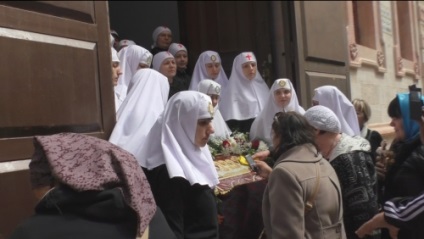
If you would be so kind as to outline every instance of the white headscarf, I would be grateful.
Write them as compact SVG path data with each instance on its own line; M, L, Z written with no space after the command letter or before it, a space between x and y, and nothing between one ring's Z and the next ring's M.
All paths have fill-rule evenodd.
M356 112L354 107L350 100L335 86L325 85L327 86L322 86L315 89L315 94L313 100L318 102L319 105L325 106L332 110L336 115L340 121L341 125L342 132L346 134L351 136L360 135L359 123L358 122Z
M304 116L307 120L311 126L312 126L316 129L334 133L341 133L341 126L340 122L337 117L332 110L324 106L320 105L317 105L310 108L305 112Z
M237 56L234 60L231 74L228 86L223 89L220 99L220 111L225 121L232 120L244 120L254 118L258 116L260 112L264 109L267 98L269 94L269 89L258 70L254 79L250 80L243 75L242 64L249 62L256 62L256 58L252 52L243 52Z
M153 41L153 43L152 48L156 46L156 42L159 35L163 32L170 32L168 33L172 34L171 30L168 28L164 26L160 26L158 27L154 30L152 35Z
M137 44L134 41L126 39L122 39L124 40L120 40L118 44L118 51L119 51L128 46L135 45Z
M210 136L214 137L227 138L231 135L231 131L224 120L218 108L219 104L217 104L214 109L215 111L212 122L213 127L215 131L216 132ZM212 80L208 79L205 79L200 82L198 87L198 91L204 93L208 95L220 95L221 87L218 83Z
M148 141L147 135L159 116L163 111L168 98L169 90L169 84L167 78L153 69L140 69L134 76L131 82L128 95L117 113L117 122L110 137L109 141L114 144L132 153L138 159L142 157L141 155L136 155L137 149Z
M117 86L115 87L115 91L118 96L120 104L124 101L127 94L129 84L132 78L136 72L140 63L144 63L143 58L148 50L140 46L136 45L131 45L121 50L119 56L120 57L122 74L119 81Z
M112 62L120 62L120 60L118 56L117 52L112 46L111 48L111 52Z
M249 135L251 140L255 139L255 138L263 140L270 145L272 144L272 140L271 135L272 124L274 117L277 112L284 112L295 111L303 115L305 111L299 104L296 92L290 80L285 78L275 80L269 92L269 96L265 107L259 115L252 124ZM282 88L286 89L291 90L291 96L290 101L286 107L282 108L276 103L274 95L275 91Z
M200 54L193 71L192 79L190 83L189 90L192 90L197 91L198 85L201 80L206 79L210 79L210 77L207 72L206 68L206 64L211 63L222 63L220 57L218 53L213 51L206 51ZM228 79L221 64L221 69L217 78L213 80L220 84L223 89L225 89L228 83Z
M119 58L117 54L117 52L112 46L111 49L111 57L112 63L115 62L120 62ZM115 90L114 93L115 110L118 111L119 106L120 108L121 101L120 103L118 95ZM118 82L119 84L119 80L118 78Z
M160 68L164 60L171 58L174 59L174 57L170 52L166 51L162 51L154 55L153 60L153 69L154 69L159 72L160 72Z
M169 47L168 51L175 57L176 53L180 51L183 51L188 52L185 46L179 43L172 43Z
M201 148L195 145L195 137L198 119L213 118L213 109L210 97L202 93L195 91L183 91L177 93L170 98L166 106L162 116L155 124L148 136L149 140L140 149L139 155L143 156L139 161L140 165L150 170L165 163L170 177L182 177L188 180L192 186L197 183L201 185L208 185L212 188L216 186L219 182L218 177L211 154L207 145Z

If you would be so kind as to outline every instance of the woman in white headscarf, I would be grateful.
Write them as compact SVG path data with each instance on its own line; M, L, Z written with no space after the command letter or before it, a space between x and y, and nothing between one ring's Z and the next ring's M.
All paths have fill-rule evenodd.
M336 115L340 121L341 125L342 132L350 136L360 135L360 131L355 108L351 102L337 87L329 85L325 85L317 88L314 91L315 93L312 100L313 105L322 105L327 107L333 111Z
M121 66L123 73L120 80L115 88L115 91L118 96L118 108L115 110L119 110L119 107L125 99L128 90L128 86L132 78L138 69L145 68L146 63L150 66L151 60L147 59L149 54L150 54L147 50L140 46L136 45L131 45L125 48L125 52L117 56L120 58Z
M172 97L175 93L185 90L187 89L181 79L177 78L175 78L177 70L176 62L174 57L170 52L166 51L163 51L158 53L153 57L153 69L154 69L166 76L170 85L170 89L168 98Z
M176 63L177 67L177 71L176 75L173 79L178 79L182 81L184 84L184 90L188 90L191 80L191 74L189 69L188 68L188 52L185 46L180 43L172 43L169 48L169 51L175 58Z
M269 94L269 88L257 70L257 64L255 56L252 52L243 52L234 59L232 70L228 86L222 90L220 102L220 110L223 117L229 127L232 131L249 132L252 124L255 119L265 107L266 100Z
M216 82L212 80L208 79L205 79L200 82L198 87L198 91L203 93L206 94L211 97L212 103L215 113L214 112L214 117L212 121L213 129L214 127L215 133L211 137L227 138L231 135L231 131L228 127L221 114L219 110L218 103L220 95L221 90L221 86Z
M214 51L205 51L199 55L199 57L197 61L192 75L192 79L189 88L191 90L197 91L197 88L200 81L204 79L211 79L215 81L220 84L223 89L227 86L228 82L228 78L223 69L221 59L218 53Z
M112 81L114 86L118 86L117 85L119 81L119 77L123 74L122 73L120 66L120 61L118 57L117 52L112 46L111 49L112 67ZM118 111L119 105L119 100L118 95L115 90L114 92L115 106L115 110Z
M159 26L153 31L152 36L153 40L153 44L150 52L151 52L153 56L162 51L168 51L168 49L172 41L172 33L171 31L168 27L164 26Z
M268 145L272 145L271 130L272 124L274 117L277 112L284 112L295 111L303 115L305 111L299 104L296 92L290 80L285 78L275 80L270 90L268 100L264 108L258 117L254 121L251 127L249 136L251 140L258 139L265 141Z
M122 104L117 114L117 122L109 140L112 143L126 150L135 155L138 148L147 141L147 135L159 116L163 111L168 98L169 89L169 85L166 77L152 69L140 69L134 76L129 87L129 93L125 100ZM140 155L136 155L136 159L140 159Z
M144 169L151 186L157 204L162 210L171 228L179 239L186 238L218 238L218 219L216 203L212 189L219 183L218 176L207 143L210 135L214 133L212 121L214 111L210 97L202 93L194 91L182 91L170 98L161 118L155 124L148 136L150 140L142 146L137 154L142 156L139 162Z

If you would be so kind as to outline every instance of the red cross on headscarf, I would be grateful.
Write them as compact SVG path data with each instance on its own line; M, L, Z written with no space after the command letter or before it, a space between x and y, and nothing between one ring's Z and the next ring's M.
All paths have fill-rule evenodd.
M248 54L247 53L246 58L250 61L251 60L252 56Z
M184 46L182 44L178 44L178 47L182 48Z

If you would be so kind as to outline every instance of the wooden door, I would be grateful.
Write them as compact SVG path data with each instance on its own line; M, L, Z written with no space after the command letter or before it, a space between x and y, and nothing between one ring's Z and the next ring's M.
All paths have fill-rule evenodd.
M109 137L115 123L113 88L111 77L111 60L109 42L109 22L107 1L0 1L0 45L2 50L0 73L2 77L0 94L0 237L7 237L17 224L32 213L36 201L30 190L28 174L28 164L33 151L32 136L52 134L62 132L74 132L88 134L105 139Z
M295 22L293 42L295 68L295 76L298 80L299 85L297 89L300 90L300 101L303 106L310 107L315 88L322 85L332 85L337 86L350 99L350 91L348 61L346 21L346 13L345 2L341 1L295 1L293 2L286 2L288 11L293 12L291 21Z
M255 53L257 60L259 71L268 83L274 80L274 70L272 67L271 20L270 11L270 3L261 1L181 1L179 5L180 31L181 42L187 46L189 57L189 67L193 69L197 60L199 55L204 51L211 50L218 52L222 59L222 65L228 77L230 77L233 61L236 56L244 51L251 51Z

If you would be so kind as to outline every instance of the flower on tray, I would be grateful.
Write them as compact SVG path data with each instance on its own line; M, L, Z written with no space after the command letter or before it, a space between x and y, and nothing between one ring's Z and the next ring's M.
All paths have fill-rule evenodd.
M226 156L233 155L242 155L253 154L260 151L268 150L268 147L266 143L260 140L256 140L250 141L247 133L234 132L231 136L227 138L217 137L211 137L208 142L209 149L214 159L216 155L222 155Z

